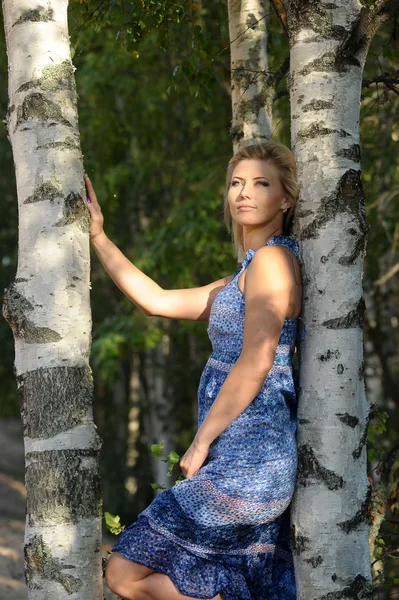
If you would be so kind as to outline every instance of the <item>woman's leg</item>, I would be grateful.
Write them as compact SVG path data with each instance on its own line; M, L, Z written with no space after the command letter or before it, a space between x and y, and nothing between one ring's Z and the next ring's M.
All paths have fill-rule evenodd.
M108 587L115 593L127 600L196 600L191 597L181 594L175 586L168 576L164 575L132 561L115 551L108 560L106 568L106 579ZM222 600L222 596L218 595L211 600Z

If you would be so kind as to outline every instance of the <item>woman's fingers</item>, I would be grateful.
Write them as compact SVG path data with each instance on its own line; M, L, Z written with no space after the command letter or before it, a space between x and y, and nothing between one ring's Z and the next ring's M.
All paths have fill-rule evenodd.
M87 205L89 210L90 216L90 236L91 240L103 232L104 219L102 214L100 205L98 203L96 195L92 184L87 174L84 174L84 178L87 196Z
M94 203L98 205L97 197L92 184L88 175L86 173L84 176L87 194L90 199L92 203Z

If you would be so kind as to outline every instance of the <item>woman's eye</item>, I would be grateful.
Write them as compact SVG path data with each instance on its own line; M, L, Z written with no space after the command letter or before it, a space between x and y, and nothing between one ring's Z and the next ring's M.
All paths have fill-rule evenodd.
M237 180L233 181L232 180L231 186L233 186L237 183L239 183L239 181Z
M267 182L257 182L259 183L265 187L269 186L269 183Z

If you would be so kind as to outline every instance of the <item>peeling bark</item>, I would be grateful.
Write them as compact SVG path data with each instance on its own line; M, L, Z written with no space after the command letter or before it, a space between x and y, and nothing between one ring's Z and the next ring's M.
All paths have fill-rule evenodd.
M25 571L29 600L57 599L102 600L101 524L102 508L99 472L99 455L101 444L92 415L93 382L88 360L91 342L91 321L89 289L89 218L86 205L77 111L77 97L70 53L67 19L67 3L56 0L45 7L13 0L2 0L9 66L9 103L6 124L15 164L19 214L18 268L15 279L4 292L3 313L13 332L15 344L15 369L24 436L27 502L25 541Z

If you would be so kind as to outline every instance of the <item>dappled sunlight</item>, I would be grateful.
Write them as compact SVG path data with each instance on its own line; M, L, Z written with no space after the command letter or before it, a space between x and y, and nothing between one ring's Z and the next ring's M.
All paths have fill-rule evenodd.
M18 481L11 477L2 473L0 473L0 481L19 493L21 497L25 499L26 497L26 491L25 486L22 482Z
M25 583L8 577L1 577L0 575L0 589L26 589L26 587Z

